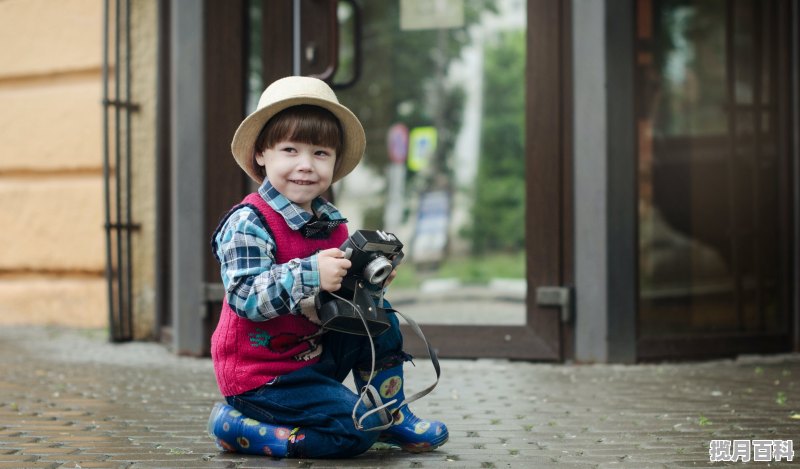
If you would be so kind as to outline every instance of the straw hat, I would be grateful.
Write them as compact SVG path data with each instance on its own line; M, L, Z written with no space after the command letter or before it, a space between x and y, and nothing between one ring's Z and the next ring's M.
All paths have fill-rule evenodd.
M342 151L337 156L338 166L332 177L332 183L337 181L352 171L362 158L366 143L365 133L359 120L349 109L339 103L334 91L323 81L310 77L293 76L280 79L268 86L261 96L256 110L242 121L233 138L231 145L232 152L237 162L250 177L260 184L264 181L254 163L255 143L259 134L270 118L284 109L298 105L316 105L333 113L339 120L343 134Z

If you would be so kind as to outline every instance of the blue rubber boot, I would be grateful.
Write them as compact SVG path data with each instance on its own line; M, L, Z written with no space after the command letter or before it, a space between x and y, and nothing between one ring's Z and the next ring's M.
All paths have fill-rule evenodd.
M406 404L399 408L391 408L394 421L391 427L381 432L379 439L381 441L399 446L405 451L416 453L432 451L447 442L449 435L447 428L443 422L422 419L418 417L409 409ZM405 400L403 375L403 367L401 365L376 372L370 384L378 390L384 403L394 399L398 400L395 405L401 404ZM359 390L365 386L369 377L369 372L361 372L354 372L355 383Z
M215 439L220 450L247 454L264 455L282 458L287 456L289 443L299 441L303 436L297 434L299 428L291 429L260 422L246 417L240 412L229 405L222 403L217 403L212 410L208 423L208 435Z

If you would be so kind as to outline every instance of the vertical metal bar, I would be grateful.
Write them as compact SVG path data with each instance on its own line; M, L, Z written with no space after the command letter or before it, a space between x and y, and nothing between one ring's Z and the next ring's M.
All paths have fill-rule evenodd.
M635 183L636 140L634 105L634 29L633 0L606 2L579 0L571 3L572 31L572 77L574 119L572 124L573 144L574 181L575 199L583 202L574 205L576 314L575 319L575 360L630 363L637 360L636 318ZM527 57L528 82L544 79L545 83L528 87L534 91L551 91L563 87L562 76L541 72L542 67L532 54ZM536 18L536 11L529 9L529 45L535 45L536 39L549 39L536 30L547 26L551 18ZM551 150L548 140L559 139L557 135L543 139L545 143L527 141L529 155L535 155L537 149ZM529 188L528 202L535 202L535 196L553 194L531 189L531 176L527 180ZM533 97L550 104L549 96L541 92L526 98L530 103ZM542 56L549 65L549 58L559 55L549 49ZM527 105L527 116L535 115L538 109ZM540 165L528 165L529 176L531 168L548 168ZM559 2L532 2L551 6ZM551 146L557 151L564 148L560 146ZM533 163L541 158L528 158ZM535 325L529 315L529 325Z
M125 113L126 143L125 158L126 162L125 179L126 226L125 231L126 236L125 251L126 272L125 279L125 286L126 300L125 309L122 313L124 321L124 340L132 340L133 330L132 267L132 215L131 210L132 204L131 145L132 147L131 116L131 49L130 0L125 0L125 7L125 83L125 101L127 105Z
M788 15L791 9L787 3L780 0L773 0L770 4L770 15L765 27L768 33L769 69L769 93L767 94L769 123L766 134L772 137L771 142L774 147L773 157L776 168L779 201L777 209L778 225L777 233L768 241L776 243L778 254L771 259L776 262L775 273L778 282L776 294L781 306L777 313L777 323L791 328L791 317L792 305L791 268L792 250L788 242L792 237L792 181L791 170L792 146L790 137L792 92L790 83L792 62L791 53L791 21Z
M737 106L735 92L736 73L735 64L735 5L733 0L726 0L726 48L725 57L727 86L728 132L728 147L727 170L729 179L728 190L729 229L731 257L734 285L734 301L740 331L744 327L742 303L741 278L741 263L739 257L737 242L739 235L739 230L735 196L737 194L736 187L736 152Z
M753 229L752 241L753 249L753 262L755 273L756 303L756 316L758 320L760 332L764 332L765 321L764 298L764 284L761 252L762 232L760 185L760 169L763 155L761 142L763 102L762 97L762 81L764 64L763 51L763 5L769 5L758 0L751 0L750 4L754 11L752 16L753 26L753 55L752 62L753 84L753 107L754 131L753 152L751 156L752 166L751 176L753 180L753 201L752 205Z
M792 183L793 207L792 211L794 228L792 237L793 255L793 278L792 284L793 314L793 345L795 351L800 351L800 286L798 286L798 277L800 277L800 249L798 249L798 237L800 237L800 8L796 2L789 2L790 26L791 82L790 86L792 99L791 106L791 141L793 174Z
M775 164L774 181L777 186L778 203L775 208L775 221L777 228L765 242L774 244L776 251L769 251L772 255L766 269L768 275L772 274L776 281L774 294L780 307L774 312L773 331L775 326L789 328L789 337L794 336L791 330L792 298L792 249L790 245L793 231L791 207L793 206L792 191L793 183L791 127L792 129L792 91L791 78L792 56L790 6L785 0L771 0L768 4L767 17L764 23L765 49L768 91L764 96L766 100L765 111L769 117L769 124L764 131L772 164ZM771 325L768 321L765 328L768 332Z
M301 50L301 0L293 0L293 75L297 76L301 75L301 57L302 59Z
M170 43L169 39L170 7L169 2L161 1L158 5L158 59L156 111L156 211L155 275L156 283L156 336L163 338L166 332L166 328L171 322L169 315L170 308L169 299L169 241L169 185L168 187L170 165L169 138L170 126L169 61Z
M121 0L116 0L115 23L115 99L117 103L115 110L115 198L116 211L115 212L116 249L117 261L117 287L116 291L117 297L117 308L114 327L114 333L113 338L115 341L120 339L120 318L123 305L123 295L120 278L123 264L123 257L120 230L120 217L122 212L121 189L120 191L121 179L121 109L119 102L121 94L120 70L121 48L120 37L121 15L120 9L121 5Z
M606 101L606 144L605 149L607 186L605 195L607 202L604 225L606 232L606 242L607 308L608 357L610 361L632 363L637 360L636 301L636 210L636 128L634 84L635 75L634 58L635 19L633 15L633 0L606 2L604 21L608 26L605 31L605 83L615 83L603 91L603 97Z
M574 267L574 201L573 172L574 168L573 157L573 129L572 125L574 117L572 55L573 51L572 36L572 2L560 2L561 13L560 34L561 45L559 53L562 86L561 91L561 149L563 157L560 161L560 205L559 209L560 217L559 230L560 234L558 246L560 263L559 284L565 286L572 287L571 298L574 319L574 288L575 282ZM561 323L559 343L561 360L571 360L575 358L575 348L574 339L575 335L574 322ZM530 224L536 221L526 221L526 229L529 230Z
M788 15L791 9L787 3L780 0L773 0L767 31L773 33L769 36L770 74L768 99L769 125L766 135L771 135L775 150L774 155L774 163L777 169L779 190L778 219L778 232L771 240L777 244L777 255L772 258L776 263L776 277L778 281L776 295L781 306L777 314L777 323L791 328L792 298L792 251L791 245L792 235L792 158L791 126L793 121L791 111L792 107L791 70L792 65L791 50L791 21Z
M108 84L109 74L109 24L110 20L109 5L110 0L103 0L103 18L102 47L103 51L102 78L103 130L102 142L103 148L103 180L105 224L106 260L105 272L108 298L109 322L109 328L113 337L114 312L113 289L112 285L113 279L111 239L110 189L110 174L109 153L110 149L109 136L109 88Z
M205 113L205 83L203 71L206 63L205 56L206 45L205 38L206 3L194 0L171 0L171 69L172 73L171 100L172 127L171 150L171 183L172 211L176 216L171 217L171 245L170 250L172 259L171 282L173 325L173 345L176 353L198 355L202 353L205 346L203 315L205 311L204 282L204 260L200 254L207 243L200 234L204 228L203 196L205 188L205 172L206 150L204 145Z

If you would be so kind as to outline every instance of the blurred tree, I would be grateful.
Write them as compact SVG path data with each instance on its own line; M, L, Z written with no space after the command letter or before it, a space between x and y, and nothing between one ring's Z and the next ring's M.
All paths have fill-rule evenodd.
M363 1L359 3L362 16L362 70L360 79L356 86L338 93L340 97L361 119L368 136L365 164L381 173L388 162L385 136L389 127L396 122L402 122L410 128L421 126L435 126L439 132L437 151L430 171L411 187L420 190L428 189L444 174L447 181L451 180L450 156L462 120L464 93L459 87L447 87L445 79L450 64L460 56L462 48L470 43L469 26L478 22L483 12L496 12L496 0L470 0L464 2L464 26L456 28L402 31L400 27L400 1Z
M752 41L746 19L753 15L752 6L746 2L732 3L721 0L706 0L699 2L688 0L661 0L654 9L654 23L657 28L657 47L654 54L656 70L655 79L649 84L662 102L655 109L655 135L660 136L693 135L713 135L724 134L727 130L727 84L725 59L726 55L726 16L737 12L737 26L743 34L736 35L737 47L747 47L747 43ZM750 89L749 77L744 72L748 67L742 66L741 71L737 70L738 90ZM729 7L734 7L734 11L728 11ZM749 56L742 54L745 61Z
M525 193L525 136L524 132L525 112L525 82L518 77L525 77L525 30L499 32L495 40L486 44L484 64L484 104L481 134L481 149L474 198L472 229L466 232L471 239L474 252L478 254L499 250L510 251L524 249L525 225L524 221Z

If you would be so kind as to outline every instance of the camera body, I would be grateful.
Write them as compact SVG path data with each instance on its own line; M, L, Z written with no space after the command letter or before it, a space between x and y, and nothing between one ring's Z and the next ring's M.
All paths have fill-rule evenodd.
M366 290L368 284L381 288L386 280L403 258L403 244L392 234L381 231L357 230L339 247L351 262L351 267L343 279L341 289L332 294L328 292L321 292L317 297L318 316L326 329L362 335L377 336L389 329L390 324L384 308L374 303L372 295ZM367 328L363 327L366 320Z
M374 285L381 285L388 277L402 259L403 255L402 249L404 245L393 234L380 231L358 230L345 241L340 248L345 253L345 257L351 261L352 265L344 279L343 284L361 280Z

